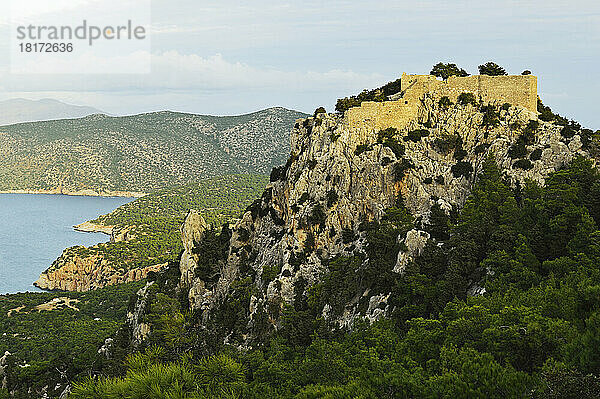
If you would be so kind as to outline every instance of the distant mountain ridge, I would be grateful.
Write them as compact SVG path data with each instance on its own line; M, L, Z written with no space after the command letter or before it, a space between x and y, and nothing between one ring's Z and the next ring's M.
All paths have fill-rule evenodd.
M105 112L92 107L68 104L57 100L51 99L31 100L19 98L0 101L0 125L6 125L19 123L84 117L93 114L105 114Z
M77 119L67 119L0 126L0 191L22 190L35 192L74 193L110 195L120 195L124 192L146 193L178 184L186 184L203 178L235 173L268 174L273 167L284 164L289 154L290 132L296 120L307 114L282 108L271 108L240 116L208 116L165 111L119 117L96 114Z

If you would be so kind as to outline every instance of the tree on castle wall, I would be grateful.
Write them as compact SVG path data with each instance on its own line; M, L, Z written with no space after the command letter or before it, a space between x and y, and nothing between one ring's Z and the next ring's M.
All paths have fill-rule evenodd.
M507 74L506 70L502 67L493 62L488 62L484 64L478 66L479 72L482 75L496 76L507 75Z
M430 72L430 74L435 76L440 77L444 80L447 80L450 76L454 76L465 77L470 75L463 69L459 67L453 63L444 63L440 62L434 66Z

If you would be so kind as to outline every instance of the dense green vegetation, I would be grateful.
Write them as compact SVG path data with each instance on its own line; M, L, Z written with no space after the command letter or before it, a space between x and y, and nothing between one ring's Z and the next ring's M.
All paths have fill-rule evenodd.
M479 74L484 75L495 76L508 75L508 74L504 68L493 62L488 62L486 63L478 66Z
M447 80L451 76L465 77L469 75L464 69L460 68L454 63L443 63L441 62L433 66L432 70L430 71L430 75L433 75L437 77L441 77L443 80Z
M543 188L529 181L524 187L510 188L490 157L463 211L447 215L434 205L429 222L423 226L432 236L423 253L400 275L392 271L400 245L396 239L417 224L399 201L379 223L368 223L360 228L367 232L367 254L330 259L320 283L310 288L307 295L298 291L294 304L284 309L281 327L269 340L251 350L240 352L217 341L207 346L210 333L198 327L197 316L180 310L176 294L155 293L148 319L155 320L151 345L145 355L136 355L126 360L127 373L118 378L84 379L76 386L73 397L114 398L126 391L136 398L182 397L307 398L597 398L600 393L600 219L600 175L587 159L575 159L570 166L551 175ZM348 304L368 288L370 295L392 293L380 308L387 308L391 317L371 324L357 321L348 333L323 318L322 307L329 304L333 316L341 315ZM365 312L370 297L359 297L358 308ZM206 357L208 351L220 351L218 356ZM239 290L248 290L241 279Z
M53 392L54 383L61 383L63 390L69 381L81 373L102 369L106 364L107 359L98 354L98 350L107 338L115 334L124 320L131 296L144 283L136 282L106 288L85 293L25 293L0 296L0 355L8 351L12 354L8 358L10 366L7 377L8 386L25 391L30 387L36 390L50 384L49 392ZM59 298L67 298L66 302Z
M97 191L109 191L149 192L179 184L186 184L197 179L235 173L250 173L267 174L273 167L284 163L289 153L289 130L296 119L308 115L282 108L273 108L245 115L220 117L168 112L161 112L122 117L95 115L82 118L28 123L0 127L2 142L0 146L0 190L44 190L59 189L70 191L89 189Z
M99 254L117 268L128 269L173 261L178 257L183 249L180 233L180 228L188 211L192 209L198 210L209 224L218 227L240 216L241 212L262 192L268 181L267 176L255 175L227 175L203 180L199 182L158 191L124 205L109 214L100 217L91 222L104 225L116 226L116 231L127 229L130 238L126 241L103 243L90 248L74 247L68 252L82 256Z

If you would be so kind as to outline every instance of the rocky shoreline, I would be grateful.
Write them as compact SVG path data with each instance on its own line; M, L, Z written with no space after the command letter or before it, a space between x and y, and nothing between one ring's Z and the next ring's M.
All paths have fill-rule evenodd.
M103 233L112 237L114 226L110 226L100 224L96 224L89 221L87 221L74 226L73 227L75 230L80 232L95 233Z
M44 189L36 190L27 190L23 189L11 190L0 190L0 194L36 194L59 195L80 196L103 197L122 197L139 198L147 195L147 193L131 191L102 191L98 192L90 189L71 191L58 188L56 189L42 190Z
M63 259L59 258L59 263L56 268L43 272L33 285L41 289L49 291L73 291L82 292L105 287L108 285L119 284L141 280L147 276L150 271L158 272L167 266L167 263L158 264L145 267L128 270L119 270L112 267L107 260L99 256L93 256L83 257L76 256Z

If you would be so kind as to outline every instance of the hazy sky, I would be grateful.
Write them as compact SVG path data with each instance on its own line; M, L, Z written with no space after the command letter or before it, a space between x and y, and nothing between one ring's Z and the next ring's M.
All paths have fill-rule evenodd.
M167 109L209 114L238 114L272 106L280 106L310 112L322 104L331 112L336 99L398 78L403 73L427 73L437 61L454 62L476 74L478 64L492 60L505 67L513 75L529 68L537 77L542 100L556 111L595 129L600 129L599 84L600 58L600 4L599 0L391 1L244 1L152 0L152 73L137 75L10 75L6 56L0 62L0 99L19 97L34 99L53 98L77 104L94 106L116 115ZM56 13L67 15L77 9L92 10L103 5L102 0L18 0L31 5L31 14ZM0 11L0 52L8 53L9 17Z

